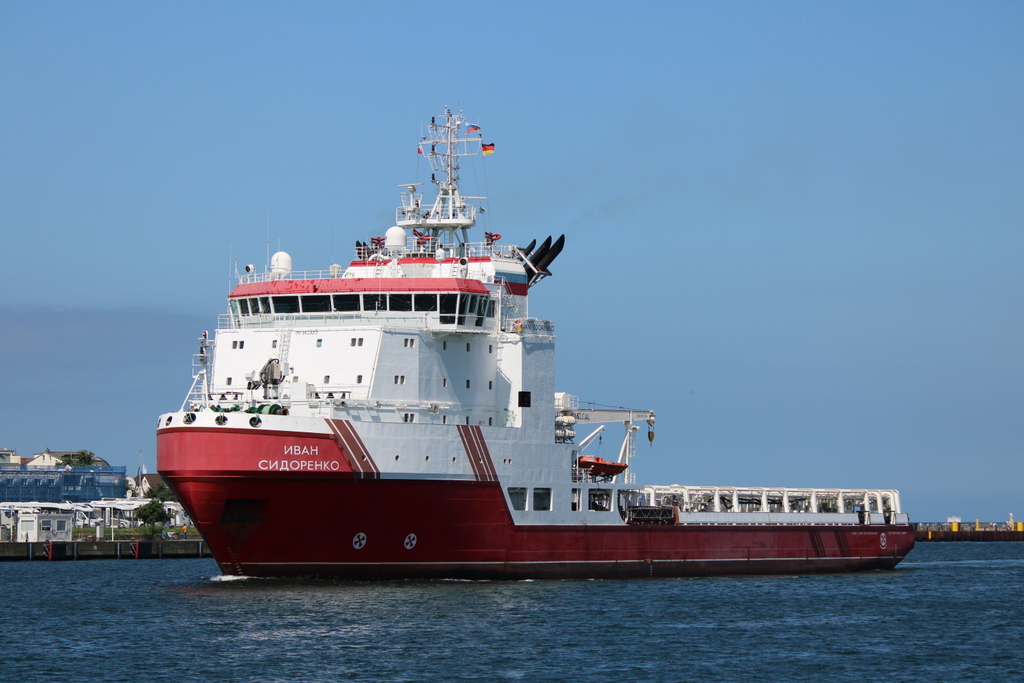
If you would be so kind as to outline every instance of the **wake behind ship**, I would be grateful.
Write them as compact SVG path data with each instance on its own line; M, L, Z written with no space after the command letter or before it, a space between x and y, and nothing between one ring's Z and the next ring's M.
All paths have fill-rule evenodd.
M636 432L645 426L653 442L654 411L598 407L554 390L555 338L553 322L530 315L529 290L546 278L565 244L564 236L521 247L504 243L496 232L470 242L479 209L459 189L460 159L495 150L461 114L448 111L432 120L416 151L430 162L435 195L428 203L416 182L405 185L395 223L383 236L356 243L354 261L322 271L294 272L289 254L275 253L266 273L248 265L231 294L214 339L203 333L191 388L180 410L160 416L157 432L158 468L194 520L225 574L376 579L409 577L478 578L646 577L722 574L832 572L895 567L911 549L915 540L897 490L638 485L630 466ZM585 453L609 423L625 429L616 459L608 460Z

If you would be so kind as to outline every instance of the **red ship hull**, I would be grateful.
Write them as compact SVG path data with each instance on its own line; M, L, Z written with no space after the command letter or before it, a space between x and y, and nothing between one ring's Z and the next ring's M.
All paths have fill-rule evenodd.
M383 479L352 471L256 471L242 463L260 455L227 448L239 435L173 428L158 434L158 468L203 534L224 574L260 576L314 576L360 579L423 578L504 579L543 578L615 578L745 574L840 572L895 567L915 545L910 525L624 525L514 525L499 483L492 481L409 479Z

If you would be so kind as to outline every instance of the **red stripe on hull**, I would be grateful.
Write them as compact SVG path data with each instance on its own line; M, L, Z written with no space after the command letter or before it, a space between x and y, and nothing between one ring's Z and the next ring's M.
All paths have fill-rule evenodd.
M230 453L227 430L162 430L158 435L158 467L200 529L225 573L264 576L319 576L345 578L449 577L462 578L543 578L679 576L721 574L830 572L894 567L913 546L914 536L910 526L625 526L609 511L609 525L514 526L498 482L364 479L338 457L346 471L252 471L252 460L268 460L267 432L243 442L246 446L260 444L263 453ZM331 434L313 442L338 449Z
M497 475L488 449L479 426L468 426L462 425L458 426L459 434L477 480L482 481L497 481Z
M349 421L328 419L327 424L334 432L337 438L339 448L351 469L371 478L379 477L379 470L358 434L354 429Z

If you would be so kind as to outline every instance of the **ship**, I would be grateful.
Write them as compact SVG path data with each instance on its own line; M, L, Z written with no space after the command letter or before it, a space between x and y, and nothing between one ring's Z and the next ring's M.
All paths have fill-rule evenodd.
M641 428L654 443L655 411L587 402L568 392L555 392L555 326L532 313L529 291L552 276L551 266L566 244L564 235L516 246L495 232L471 233L486 205L460 191L460 166L493 153L479 126L448 107L423 130L415 152L428 163L432 189L419 182L401 184L394 225L378 236L356 241L353 261L313 271L294 270L291 255L279 250L262 270L251 264L240 269L214 336L203 331L193 363L192 384L179 410L161 415L156 430L158 470L189 514L225 575L354 579L556 579L841 572L893 568L913 549L914 535L897 490L752 486L656 485L637 483L632 461ZM610 441L607 461L592 451Z

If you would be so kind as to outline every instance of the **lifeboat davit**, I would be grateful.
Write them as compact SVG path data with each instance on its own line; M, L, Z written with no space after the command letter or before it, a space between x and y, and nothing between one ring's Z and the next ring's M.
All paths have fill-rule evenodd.
M582 456L578 458L578 468L589 470L594 476L614 476L624 471L628 467L628 463L606 461L601 458L590 456Z

